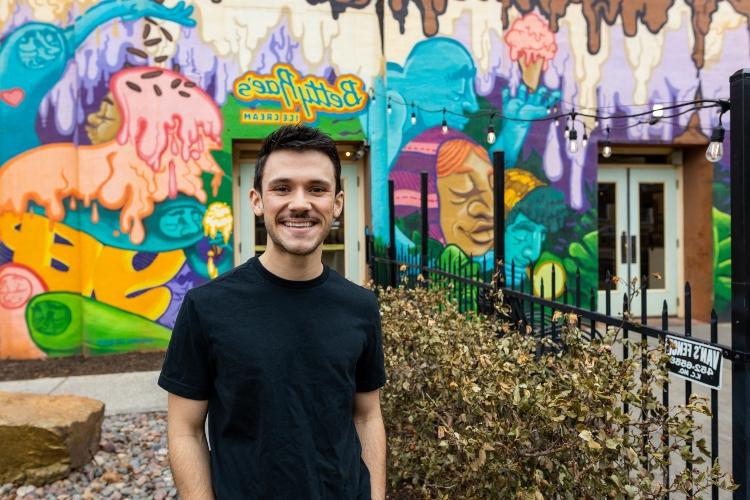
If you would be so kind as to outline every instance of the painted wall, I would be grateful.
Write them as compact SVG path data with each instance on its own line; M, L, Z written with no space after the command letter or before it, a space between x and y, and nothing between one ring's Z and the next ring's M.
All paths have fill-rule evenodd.
M566 152L561 128L550 124L496 119L496 144L486 144L487 119L471 118L492 109L507 118L545 117L549 106L602 109L613 113L640 110L652 103L728 96L728 75L748 63L747 16L740 2L633 2L558 2L550 12L547 2L286 0L156 1L150 0L0 0L0 358L37 358L85 353L96 354L165 347L184 292L233 266L232 139L262 138L277 125L241 118L246 111L290 111L279 96L240 96L235 85L249 74L270 76L284 64L302 80L344 93L340 78L351 75L373 90L375 98L362 108L363 89L351 90L348 107L317 93L318 111L309 120L343 141L367 139L371 147L373 223L376 237L387 239L386 183L390 177L398 184L399 249L414 247L415 172L430 170L430 233L433 256L462 262L492 260L487 191L491 179L490 154L502 148L506 162L506 258L539 262L540 276L555 266L565 274L580 266L586 286L594 286L596 275L595 188L597 131L588 146L576 154ZM612 122L614 140L626 142L703 142L716 119L708 110L644 127ZM726 300L728 264L726 260L728 165L715 165L716 300ZM450 133L439 131L445 108ZM412 125L410 103L420 108Z

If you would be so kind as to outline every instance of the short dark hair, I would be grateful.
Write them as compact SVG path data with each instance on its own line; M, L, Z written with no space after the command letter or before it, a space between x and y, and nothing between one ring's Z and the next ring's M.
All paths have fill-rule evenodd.
M335 193L341 192L341 164L336 144L330 136L316 128L310 127L300 124L294 125L284 125L266 137L261 146L256 164L254 188L260 195L265 166L269 157L273 152L287 150L299 152L312 151L318 151L330 159L334 167L335 187Z

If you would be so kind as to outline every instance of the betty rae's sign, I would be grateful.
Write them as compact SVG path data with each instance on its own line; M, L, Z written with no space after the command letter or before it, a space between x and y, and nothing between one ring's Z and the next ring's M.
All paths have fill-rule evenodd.
M670 357L668 364L669 371L679 377L716 389L720 389L722 381L722 348L681 337L667 335L666 352Z
M246 73L234 82L234 96L241 102L277 102L281 104L281 109L242 109L239 120L243 123L294 123L315 121L318 112L330 114L348 114L355 113L363 109L367 103L368 96L364 91L364 82L354 75L341 75L331 84L327 79L316 76L303 76L292 67L286 64L276 64L270 74Z

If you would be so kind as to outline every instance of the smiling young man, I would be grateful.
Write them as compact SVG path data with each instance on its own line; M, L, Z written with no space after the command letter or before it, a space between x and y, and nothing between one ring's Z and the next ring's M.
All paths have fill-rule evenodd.
M350 282L322 263L322 244L333 222L343 209L339 158L334 141L318 130L299 125L282 127L266 138L259 153L254 188L249 192L254 213L264 218L268 236L266 251L209 283L188 291L178 316L158 384L168 391L168 439L170 464L182 499L385 499L385 434L378 393L385 381L378 305L374 294ZM208 444L203 430L208 414Z

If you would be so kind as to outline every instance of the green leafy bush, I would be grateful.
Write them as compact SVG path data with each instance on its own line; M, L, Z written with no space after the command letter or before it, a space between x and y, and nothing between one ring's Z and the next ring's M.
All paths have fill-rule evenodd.
M732 480L720 471L719 465L706 463L708 452L704 441L696 441L693 454L688 444L698 430L692 412L709 413L705 402L696 398L687 406L664 407L661 403L661 385L667 378L663 348L632 344L632 358L620 362L612 352L617 333L611 331L607 340L590 342L576 329L574 317L557 316L565 349L546 340L541 343L526 332L483 316L467 318L447 298L449 291L403 288L380 290L386 368L390 380L383 393L383 411L388 433L390 486L395 498L552 498L660 497L668 490L702 496L713 482L731 490ZM672 482L665 488L661 474L668 451L695 464L692 472L671 466ZM640 354L649 358L649 369L640 371ZM669 430L669 445L661 441L662 431ZM630 406L630 413L623 412L624 401ZM641 419L641 407L647 410Z

